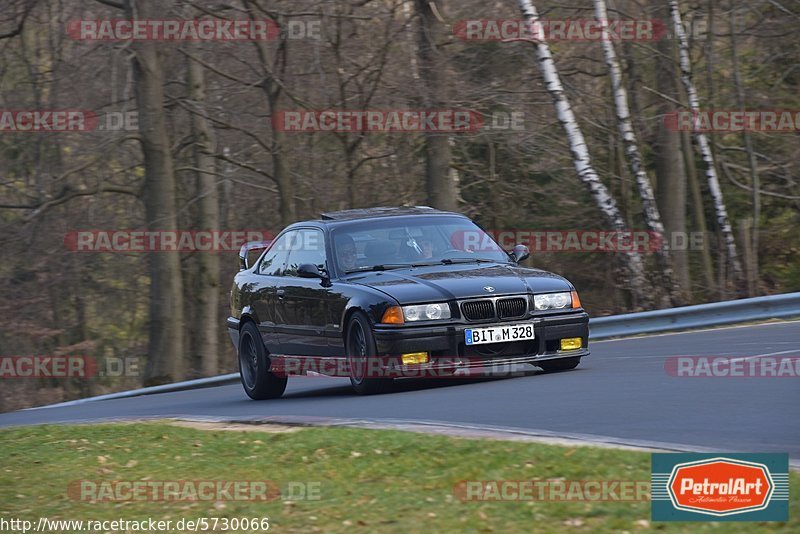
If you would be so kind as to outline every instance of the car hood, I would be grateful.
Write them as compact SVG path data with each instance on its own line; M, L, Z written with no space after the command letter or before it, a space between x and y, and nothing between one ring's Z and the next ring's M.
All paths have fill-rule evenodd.
M372 287L381 291L396 299L401 304L408 304L478 297L528 293L540 293L573 290L571 284L561 276L545 271L504 264L470 264L466 265L448 265L391 270L387 271L363 273L349 277L347 281ZM493 291L484 288L491 287Z

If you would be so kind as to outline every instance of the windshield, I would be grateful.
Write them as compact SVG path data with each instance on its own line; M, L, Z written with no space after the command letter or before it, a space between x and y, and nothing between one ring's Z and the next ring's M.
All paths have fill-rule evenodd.
M333 253L339 272L345 273L366 270L376 270L428 265L487 261L491 262L510 263L510 258L489 235L468 219L462 217L435 216L425 217L415 216L354 222L333 229Z

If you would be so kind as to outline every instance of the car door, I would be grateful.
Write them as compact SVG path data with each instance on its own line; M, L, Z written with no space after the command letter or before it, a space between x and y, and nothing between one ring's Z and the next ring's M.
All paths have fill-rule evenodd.
M280 354L284 352L279 326L285 323L286 312L282 298L285 273L289 252L289 243L295 238L296 230L291 230L279 236L262 258L255 270L257 278L257 288L254 292L251 302L259 321L259 330L269 353Z
M290 249L287 265L283 280L284 293L282 299L285 312L285 322L280 328L283 346L286 354L312 356L322 356L331 355L326 339L326 328L330 321L331 308L330 303L331 298L330 283L317 278L301 278L296 274L300 265L312 264L323 270L326 264L324 233L319 228L301 228L288 245Z

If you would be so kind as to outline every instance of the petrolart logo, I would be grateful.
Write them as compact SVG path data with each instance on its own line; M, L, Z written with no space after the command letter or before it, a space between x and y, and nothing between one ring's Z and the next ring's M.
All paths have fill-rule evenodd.
M652 519L659 521L788 521L788 454L652 454Z

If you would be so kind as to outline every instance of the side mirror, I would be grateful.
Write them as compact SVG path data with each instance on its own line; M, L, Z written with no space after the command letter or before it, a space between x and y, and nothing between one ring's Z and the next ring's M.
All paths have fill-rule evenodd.
M315 278L324 279L325 277L316 265L310 264L303 264L298 267L297 273L299 277L304 278Z
M518 263L523 261L530 256L529 248L525 245L521 244L517 244L512 250L510 254L513 259Z
M242 245L239 252L239 256L240 270L246 270L250 268L248 260L248 255L250 251L255 250L261 250L265 249L269 247L272 241L255 241L253 242L248 242Z

